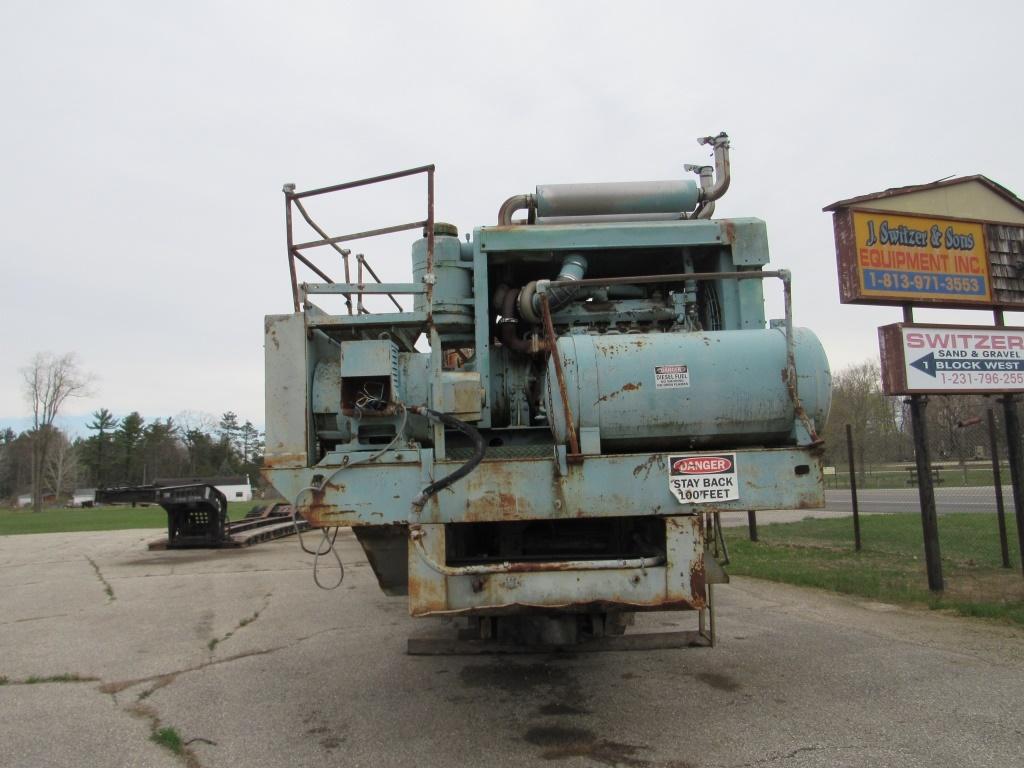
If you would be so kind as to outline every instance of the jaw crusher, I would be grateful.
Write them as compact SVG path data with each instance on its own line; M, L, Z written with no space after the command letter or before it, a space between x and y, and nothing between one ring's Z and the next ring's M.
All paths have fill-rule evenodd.
M462 240L454 226L433 220L433 165L303 192L285 188L294 313L266 317L266 478L313 527L352 527L385 594L406 596L412 616L463 616L479 637L558 644L621 633L637 611L697 610L703 627L714 583L724 581L717 514L726 512L823 507L820 430L827 416L832 391L828 360L815 334L792 324L790 274L769 269L765 222L755 218L713 219L714 205L730 185L729 139L724 133L699 140L713 149L714 166L686 166L696 180L546 185L508 199L499 209L497 225L479 226ZM425 220L332 238L309 217L307 199L415 175L427 176L428 206ZM360 253L354 281L346 242L416 228L424 235L412 244L412 282L382 284ZM342 256L346 277L336 283L310 259L316 249ZM763 295L767 285L782 291L786 317L766 323ZM412 307L370 314L364 301L404 295ZM296 210L320 239L296 244L292 231ZM310 268L319 282L298 282L296 266ZM319 306L324 296L342 301L337 315Z

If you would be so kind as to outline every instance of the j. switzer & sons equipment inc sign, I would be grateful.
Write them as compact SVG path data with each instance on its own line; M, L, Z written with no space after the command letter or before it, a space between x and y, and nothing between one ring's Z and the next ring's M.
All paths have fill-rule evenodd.
M841 297L844 302L918 303L952 305L988 304L993 300L983 224L976 222L936 219L929 217L853 210L849 212L844 224L837 226Z

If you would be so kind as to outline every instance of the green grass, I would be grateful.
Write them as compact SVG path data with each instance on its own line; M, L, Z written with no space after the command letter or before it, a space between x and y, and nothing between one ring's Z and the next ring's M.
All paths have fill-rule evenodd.
M183 742L179 733L173 727L164 727L156 730L151 734L151 740L156 743L168 749L175 754L181 754L184 748Z
M0 535L61 532L96 531L142 528L165 529L167 525L167 516L163 509L156 505L133 508L127 505L74 509L59 507L44 508L39 514L29 510L0 509ZM229 502L229 516L231 520L239 520L254 506L265 502L259 501L245 502Z
M922 604L935 609L950 609L964 615L997 618L1024 624L1024 587L1012 518L1008 519L1011 569L1002 569L995 516L972 514L948 514L939 517L940 541L946 590L937 597L927 589L920 518L918 514L866 515L861 517L863 551L853 552L852 518L809 519L795 523L759 525L759 543L745 539L745 529L735 529L730 537L731 573L804 586L816 587L886 602Z
M68 673L48 676L38 676L34 675L30 676L23 681L23 684L67 683L80 682L94 682L98 679L94 677L84 677L76 674Z

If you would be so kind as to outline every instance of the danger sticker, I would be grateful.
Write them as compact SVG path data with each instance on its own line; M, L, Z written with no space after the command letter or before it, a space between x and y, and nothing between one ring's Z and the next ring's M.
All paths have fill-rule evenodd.
M698 454L676 455L668 457L670 490L681 504L692 504L715 503L739 499L738 476L735 453L727 454Z
M687 365L675 364L677 365L665 365L655 366L655 373L656 389L681 388L685 388L690 386L689 374Z

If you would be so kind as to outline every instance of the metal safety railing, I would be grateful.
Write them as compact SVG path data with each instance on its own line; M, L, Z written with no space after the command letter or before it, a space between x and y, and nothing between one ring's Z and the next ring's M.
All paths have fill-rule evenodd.
M338 244L372 237L421 228L425 230L427 241L427 275L432 275L434 252L434 178L435 166L432 164L297 193L294 184L285 184L287 253L293 298L294 311L301 311L302 293L339 293L345 297L348 315L370 313L363 305L363 294L386 294L400 312L404 311L394 294L426 292L429 302L432 285L428 280L420 291L418 286L413 290L403 284L384 284L362 254L356 254L357 266L357 282L352 284L350 262L351 251ZM427 205L426 218L422 220L336 236L331 236L312 219L302 201L308 198L412 176L425 174L427 178ZM328 246L341 256L345 282L338 284L314 263L304 252ZM293 209L297 211L309 226L319 235L321 239L298 243L294 242ZM303 264L328 285L303 285L301 292L296 270L296 261ZM375 281L369 284L364 281L364 271ZM352 295L356 294L356 306L352 302Z

